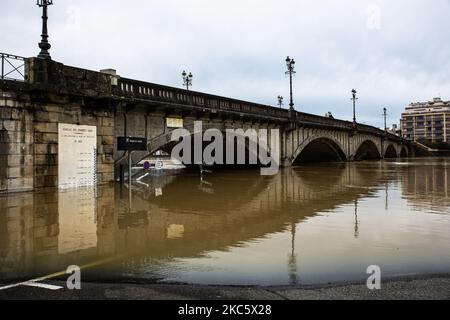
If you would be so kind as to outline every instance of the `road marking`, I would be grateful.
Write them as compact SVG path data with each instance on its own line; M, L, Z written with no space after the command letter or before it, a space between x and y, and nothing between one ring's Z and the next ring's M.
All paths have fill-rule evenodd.
M36 287L51 290L58 290L63 288L64 287L46 284L44 284L32 281L26 281L28 282L24 282L16 284L0 287L0 290L5 290L17 287L22 286Z
M0 287L0 291L15 288L21 286L37 287L49 290L57 290L65 288L63 287L46 284L38 283L40 282L65 275L67 275L67 271L61 271L49 275L43 276L38 278L23 282ZM80 267L80 270L92 268L101 265L120 259L124 257L124 255L114 257L105 259L85 265Z
M20 286L20 285L24 285L26 283L18 283L20 284L7 285L9 286L0 287L0 290L5 290Z
M63 289L65 287L59 286L58 286L46 284L31 282L27 284L26 285L26 286L42 288L44 289L56 291L57 290Z

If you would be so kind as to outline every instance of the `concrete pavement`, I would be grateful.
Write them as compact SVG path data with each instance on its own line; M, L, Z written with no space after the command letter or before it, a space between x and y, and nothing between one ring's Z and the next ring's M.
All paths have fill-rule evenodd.
M338 284L323 286L275 286L271 287L209 286L178 284L148 284L114 283L82 283L82 289L73 291L66 289L54 291L45 289L22 286L5 290L0 290L0 300L20 299L55 300L97 300L101 299L114 300L130 299L135 300L331 300L355 299L370 300L376 299L389 300L437 300L450 300L450 275L435 275L433 276L420 276L391 279L383 282L381 290L372 291L367 289L366 285L361 283L347 284ZM65 282L59 281L47 281L46 284L65 286Z

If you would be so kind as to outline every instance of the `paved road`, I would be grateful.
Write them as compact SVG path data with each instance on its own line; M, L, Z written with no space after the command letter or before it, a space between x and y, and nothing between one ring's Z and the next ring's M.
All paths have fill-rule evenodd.
M118 299L147 300L279 300L298 300L361 299L365 300L382 299L402 299L425 300L443 299L450 300L450 274L434 276L392 279L382 284L382 289L377 291L371 291L363 284L341 284L318 287L302 287L296 286L274 287L241 287L207 286L164 284L117 284L95 283L84 283L81 290L75 291L64 289L54 291L46 289L21 286L5 290L0 290L0 300L17 299L34 299L77 300ZM48 281L45 284L64 286L66 282Z

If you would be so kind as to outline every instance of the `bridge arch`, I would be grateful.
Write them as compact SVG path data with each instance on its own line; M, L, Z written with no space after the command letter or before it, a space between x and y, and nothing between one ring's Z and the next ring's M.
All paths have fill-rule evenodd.
M249 164L254 165L254 163L250 163L250 157L256 159L256 165L265 166L261 162L260 156L261 152L270 156L271 154L271 146L270 135L265 148L259 144L254 146L258 148L250 148L250 140L257 144L257 140L250 139L250 137L245 135L243 136L239 134L239 137L244 139L244 143L238 139L238 136L233 136L234 164L240 165L237 157L238 149L242 148L245 149L245 165ZM180 141L172 141L172 136L175 129L174 129L150 140L147 147L149 151L147 152L146 156L141 159L142 160L158 151L163 151L171 155L173 149ZM197 133L203 138L206 132L212 129L221 132L223 139L222 143L223 151L223 163L227 163L227 159L228 145L229 141L226 129L215 126L215 124L208 124L203 126L202 131ZM190 138L192 146L191 152L192 162L193 164L194 156L194 133L191 127L183 128L186 132L186 137ZM202 140L202 155L206 147L212 142ZM257 137L258 136L260 128L248 128L243 130L245 134L247 129L255 130L254 131Z
M392 144L390 144L386 149L384 157L387 158L397 158L398 156L397 151L394 145Z
M347 157L341 144L337 139L331 137L317 136L311 136L301 143L297 149L294 153L292 157L292 163L294 164L316 162L346 161Z
M409 155L407 147L403 146L401 147L400 156L402 158L407 158Z
M368 140L364 140L359 146L356 151L353 160L357 161L368 160L377 160L381 159L381 154L378 147L377 147L376 143L369 139Z

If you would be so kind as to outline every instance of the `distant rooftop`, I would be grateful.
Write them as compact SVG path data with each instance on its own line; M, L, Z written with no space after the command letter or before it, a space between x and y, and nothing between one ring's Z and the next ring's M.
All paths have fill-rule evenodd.
M409 105L406 109L406 113L421 113L446 111L450 111L450 101L445 101L441 99L443 98L438 97L437 98L433 98L433 100L432 101L424 102L414 102Z
M438 97L437 98L433 98L433 100L432 101L424 102L412 102L410 105L410 107L423 106L428 106L445 105L450 105L450 101L443 101L442 98Z

